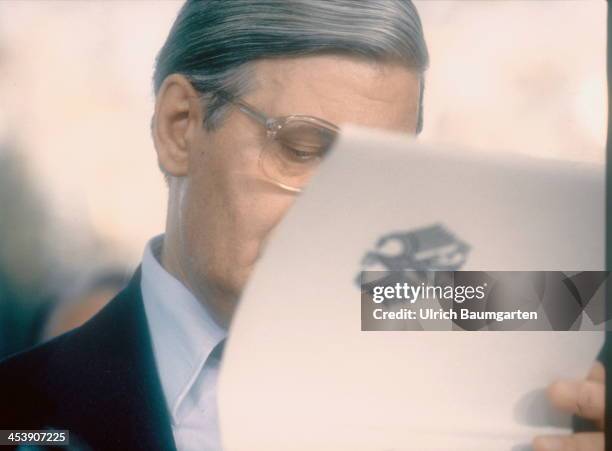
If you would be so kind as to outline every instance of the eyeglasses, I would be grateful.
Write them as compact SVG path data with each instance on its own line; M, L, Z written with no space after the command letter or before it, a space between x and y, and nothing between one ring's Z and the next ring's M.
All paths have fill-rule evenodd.
M338 136L339 129L336 125L319 118L303 115L293 115L274 118L270 118L256 108L224 91L216 91L219 97L233 104L241 111L265 127L266 131L266 141L259 157L259 165L264 175L278 186L289 191L297 193L301 192L307 182L328 152Z

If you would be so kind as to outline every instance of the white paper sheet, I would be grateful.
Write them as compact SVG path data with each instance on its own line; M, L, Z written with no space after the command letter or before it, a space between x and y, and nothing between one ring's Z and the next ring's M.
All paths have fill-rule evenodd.
M604 224L603 168L513 156L501 156L421 147L407 139L349 127L339 145L273 235L241 302L230 332L219 383L220 425L225 451L352 450L520 450L540 433L569 431L569 417L550 412L542 390L555 378L585 376L602 344L602 332L361 332L360 327L360 290L355 283L364 255L374 248L379 237L392 231L412 230L439 223L472 247L463 270L603 270Z

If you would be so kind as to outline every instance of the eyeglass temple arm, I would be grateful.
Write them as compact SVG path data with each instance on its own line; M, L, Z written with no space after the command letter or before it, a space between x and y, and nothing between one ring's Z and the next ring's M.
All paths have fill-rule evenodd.
M240 110L254 119L258 122L267 127L270 120L265 114L254 107L245 102L241 100L237 100L234 96L224 91L217 91L217 95L227 101L232 103L237 106Z

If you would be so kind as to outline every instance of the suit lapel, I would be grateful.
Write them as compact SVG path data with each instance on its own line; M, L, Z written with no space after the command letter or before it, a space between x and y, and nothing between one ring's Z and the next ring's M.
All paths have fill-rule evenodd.
M140 286L140 267L126 288L97 315L82 327L75 336L78 340L77 361L87 366L79 371L80 375L73 394L74 401L85 408L80 417L71 420L80 422L79 430L83 431L83 440L94 449L125 449L176 450L164 397L156 366ZM88 393L88 399L83 406L83 394L82 390Z

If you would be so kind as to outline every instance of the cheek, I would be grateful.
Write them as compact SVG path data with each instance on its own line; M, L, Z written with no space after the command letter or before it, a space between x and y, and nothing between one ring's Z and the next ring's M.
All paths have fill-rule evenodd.
M281 190L262 179L257 161L258 150L245 148L241 151L236 149L224 150L228 146L219 146L217 152L202 156L197 168L190 176L189 186L184 199L183 212L187 234L185 242L186 253L190 253L192 262L210 277L225 279L235 277L244 277L243 273L248 272L261 252L262 245L269 234L282 218L296 197Z
M241 183L236 183L224 203L224 209L225 217L223 227L217 231L223 235L222 239L226 244L223 250L227 262L240 267L251 267L259 256L269 235L282 219L293 202L295 197L279 191L276 187L272 189L261 181L255 180L248 181L242 180Z
M241 223L246 235L252 237L252 245L258 248L251 250L254 252L260 253L267 239L274 229L283 218L292 204L295 200L295 196L290 194L278 193L262 193L258 196L254 195L250 200L249 205L245 210Z

